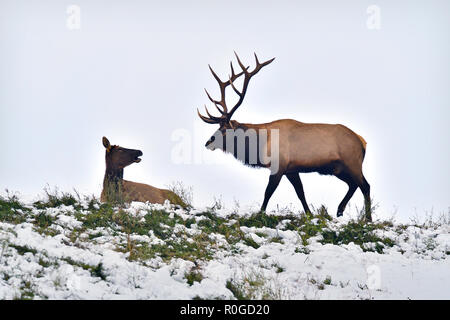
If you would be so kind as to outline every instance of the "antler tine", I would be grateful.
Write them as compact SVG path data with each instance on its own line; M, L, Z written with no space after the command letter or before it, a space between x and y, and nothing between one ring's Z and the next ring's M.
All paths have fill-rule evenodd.
M261 65L261 68L269 64L275 60L275 57L266 61L259 65Z
M250 79L264 66L272 62L275 58L270 59L270 60L260 63L256 54L254 53L256 64L255 68L250 72L248 67L243 64L236 52L234 52L238 63L242 71L236 74L232 62L230 62L231 75L227 81L223 82L214 71L210 65L208 66L212 74L218 83L220 88L221 98L220 100L214 100L206 89L204 89L210 101L214 103L215 106L222 116L216 117L210 114L205 105L205 110L208 117L201 115L197 108L197 112L200 118L204 121L211 124L214 123L218 123L229 122L233 114L242 103L245 96ZM225 99L225 90L228 85L230 85L234 91L239 97L239 101L234 106L229 113L228 110ZM242 76L244 74L243 86L241 91L238 90L234 84L235 80Z
M210 119L215 121L219 122L224 119L220 118L222 117L216 117L211 115L208 110L206 106L206 104L204 107L207 114Z
M225 90L227 86L231 83L233 88L236 93L240 94L232 83L235 79L239 78L245 72L241 72L236 75L233 66L231 61L230 64L232 75L229 80L231 81L223 82L209 64L208 66L212 74L218 83L220 88L221 96L221 101L213 99L207 90L205 88L205 91L210 101L213 102L216 108L222 116L221 118L215 117L213 116L206 110L207 115L214 121L219 121L219 119L226 120L228 114L228 110L226 105L225 96ZM243 70L248 70L249 67L245 68L244 66ZM218 107L221 106L222 110Z
M218 123L214 120L204 116L201 114L200 113L197 107L197 112L199 117L205 122L209 124L213 124Z
M207 95L211 102L213 102L218 111L223 115L226 115L227 113L227 108L224 99L221 100L223 101L218 101L213 99L210 95L206 89L204 89ZM220 105L223 109L224 110L219 110L221 109L217 106Z
M250 73L251 76L255 75L261 68L267 65L272 62L275 58L275 57L266 61L262 63L260 63L256 54L255 52L254 55L256 61L256 65L253 71L251 72Z
M242 66L244 65L240 65L243 70L243 71L239 72L241 73L235 74L235 73L232 62L231 60L230 65L232 74L230 78L231 78L231 81L233 81L237 79L248 70L250 66L244 67ZM229 82L228 80L227 85Z
M229 84L230 82L231 86L237 95L238 94L240 97L242 94L242 93L238 91L238 90L234 85L232 78L230 76L229 80Z
M221 100L219 101L212 99L208 92L205 90L208 96L208 97L216 106L219 105L223 108L223 111L219 110L222 115L226 115L228 111L225 100L225 89L227 85L227 83L222 81L214 71L210 65L208 65L210 70L214 77L217 81L219 85L221 94Z
M260 64L258 60L258 58L255 52L254 51L254 56L256 61L256 65L259 65Z
M223 83L221 80L214 71L210 65L208 65L209 68L214 77L221 86Z
M218 106L218 104L214 103L216 104L214 104L216 108L222 115L226 115L227 113L226 112L221 110Z
M231 84L234 90L239 96L239 100L228 114L228 118L230 119L233 114L242 103L246 93L250 79L256 74L265 66L272 62L275 58L273 58L262 63L260 63L256 54L255 52L254 54L256 62L256 65L252 72L248 72L244 67L236 52L234 52L238 62L242 69L245 74L243 86L241 91L240 92L235 88L233 83L231 81Z
M215 104L220 104L220 102L213 99L208 92L206 88L204 88L205 91L210 101L214 103Z
M260 63L257 57L256 53L254 53L255 58L256 62L256 66L254 70L250 73L254 74L253 73L255 74L263 67L271 63L275 58L275 57L266 61L262 63Z
M241 68L243 72L243 73L247 74L248 66L246 69L245 67L239 58L236 52L234 50L234 53L237 59L238 63Z
M230 61L230 65L232 74L230 78L234 77L235 75L234 69L233 66L232 61Z

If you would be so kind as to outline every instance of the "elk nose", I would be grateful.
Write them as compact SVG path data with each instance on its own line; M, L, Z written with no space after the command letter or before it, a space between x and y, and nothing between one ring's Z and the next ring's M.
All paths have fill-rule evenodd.
M213 135L206 143L205 146L206 147L213 142L214 142L215 138Z
M138 153L138 157L142 156L143 155L142 151L138 150L137 155Z

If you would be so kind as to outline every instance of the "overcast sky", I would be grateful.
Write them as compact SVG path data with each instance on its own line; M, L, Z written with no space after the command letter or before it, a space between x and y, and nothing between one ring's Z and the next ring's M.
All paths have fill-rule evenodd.
M75 188L83 193L100 194L105 166L101 136L107 136L111 143L144 151L143 161L125 169L125 179L161 187L178 180L193 188L195 205L210 205L220 195L226 206L233 207L235 199L243 206L262 202L269 171L248 168L219 150L211 152L203 146L218 126L205 124L196 116L196 108L208 103L203 87L217 96L217 85L206 66L210 64L223 79L228 75L229 62L237 51L246 64L254 64L252 53L256 50L261 60L276 57L275 61L253 78L244 102L233 118L241 122L260 123L289 117L303 122L341 123L363 136L368 143L363 171L372 188L372 195L379 205L378 216L388 217L397 211L397 217L404 220L433 210L436 214L448 211L450 190L450 122L450 1L214 1L33 1L1 0L0 9L0 190L9 189L29 196L40 193L46 184L68 191ZM334 214L348 187L336 178L311 173L302 175L307 201L315 206L325 204ZM301 206L291 185L285 177L269 203L269 209L291 204L298 210ZM172 151L181 144L187 150L191 150L191 162L179 164ZM346 212L363 205L363 196L357 190ZM80 25L70 8L74 4L80 9ZM375 5L380 15L378 20L370 6Z

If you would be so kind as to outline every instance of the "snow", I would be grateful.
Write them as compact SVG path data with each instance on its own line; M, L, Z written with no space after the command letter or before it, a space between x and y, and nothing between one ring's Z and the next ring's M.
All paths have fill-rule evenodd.
M353 243L338 245L320 243L321 235L309 239L308 244L305 248L298 232L284 229L282 223L275 229L270 228L240 227L243 232L260 246L256 249L241 242L232 249L227 243L223 235L211 235L210 239L218 244L213 250L214 254L211 260L190 261L177 258L165 262L159 256L142 261L129 260L129 253L116 251L116 244L126 241L126 236L115 234L106 228L98 228L86 231L75 243L71 237L71 231L81 227L82 223L74 215L74 209L68 205L55 208L46 209L45 214L55 218L52 228L60 233L53 235L42 233L30 222L16 224L0 222L0 299L23 298L24 292L32 292L33 299L192 299L196 297L207 298L236 299L229 287L230 281L252 292L252 298L293 299L450 299L450 226L446 224L427 228L414 226L405 227L400 233L396 224L386 230L377 230L376 235L390 237L396 244L392 247L386 247L383 254L362 250L360 246ZM194 218L196 222L188 228L182 225L176 225L172 232L184 231L191 236L202 234L197 223L205 218L201 216L203 208L187 211L165 204L132 203L126 211L129 215L143 219L150 209L159 209L167 211L171 217ZM129 239L150 245L166 243L149 231L148 235L131 234ZM185 275L197 267L203 278L189 285ZM343 219L330 222L329 229L336 229L349 221ZM94 266L102 266L103 278L82 265ZM233 214L231 210L219 209L216 214L225 219ZM100 235L90 242L89 235ZM28 248L28 252L19 252L22 247ZM249 287L252 283L259 283L255 288ZM370 248L375 243L369 243L364 246ZM279 241L268 241L276 237ZM245 214L252 211L247 208Z

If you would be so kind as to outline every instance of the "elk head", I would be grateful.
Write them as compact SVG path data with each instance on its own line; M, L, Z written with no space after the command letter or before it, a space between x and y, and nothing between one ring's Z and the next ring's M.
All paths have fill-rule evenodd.
M144 154L139 150L129 149L123 148L117 145L111 145L109 141L105 136L102 140L104 146L106 150L106 161L107 169L118 170L122 169L129 165L133 163L138 163L142 160L138 157L140 157Z
M252 71L248 71L249 67L245 67L235 52L236 59L242 71L236 74L234 70L232 62L230 62L231 74L228 81L222 81L209 65L209 69L219 85L221 96L220 100L214 100L205 88L205 91L210 101L214 103L215 106L221 115L218 117L211 115L205 105L205 109L207 116L203 116L197 108L198 116L205 122L211 124L219 124L219 128L210 139L206 142L205 147L211 150L215 150L217 148L224 150L224 146L226 146L226 134L227 130L234 130L239 123L236 121L230 119L234 113L243 102L248 86L250 79L255 75L265 66L271 63L276 58L273 58L262 63L260 63L255 53L256 66ZM236 104L229 111L225 100L226 88L230 85L239 98ZM244 75L243 84L240 92L233 82L243 75Z

